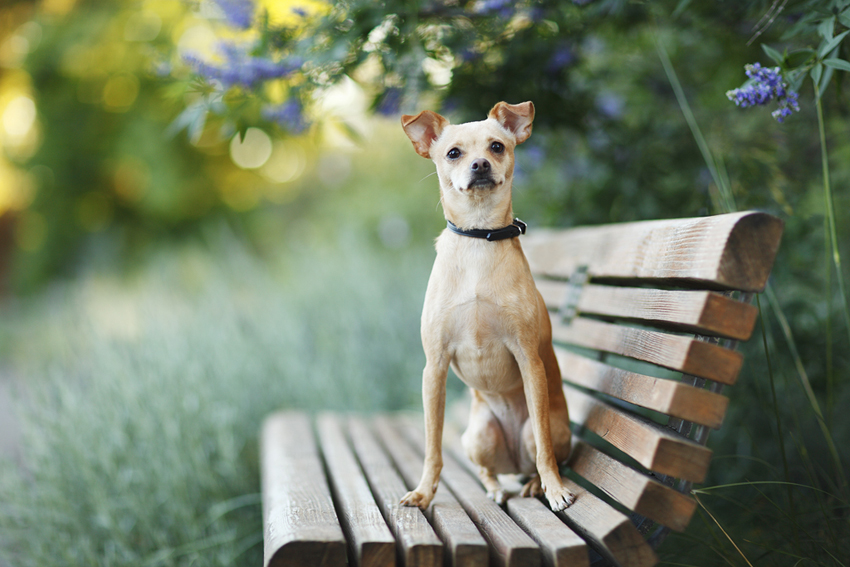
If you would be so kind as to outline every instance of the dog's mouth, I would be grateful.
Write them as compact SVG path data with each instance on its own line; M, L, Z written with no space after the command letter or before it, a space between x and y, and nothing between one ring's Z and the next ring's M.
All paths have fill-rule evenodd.
M467 188L468 190L477 189L482 189L495 187L496 183L494 179L488 176L484 177L476 177L471 180Z

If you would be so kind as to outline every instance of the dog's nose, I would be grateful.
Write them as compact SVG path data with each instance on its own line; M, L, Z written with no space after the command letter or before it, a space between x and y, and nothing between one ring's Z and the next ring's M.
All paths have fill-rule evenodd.
M473 161L471 165L471 169L473 173L480 174L485 174L489 172L491 167L489 161L483 158L480 158Z

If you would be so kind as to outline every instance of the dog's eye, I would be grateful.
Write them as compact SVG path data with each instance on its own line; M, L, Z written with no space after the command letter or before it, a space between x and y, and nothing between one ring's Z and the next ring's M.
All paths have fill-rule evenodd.
M458 159L461 155L461 151L457 148L451 148L447 154L447 157L452 160Z
M502 143L498 142L493 142L490 147L490 148L493 153L500 154L504 151L505 147Z

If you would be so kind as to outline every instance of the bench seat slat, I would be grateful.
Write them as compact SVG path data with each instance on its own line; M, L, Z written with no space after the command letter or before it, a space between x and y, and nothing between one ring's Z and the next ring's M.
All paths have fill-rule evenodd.
M264 423L261 434L262 467L261 472L264 526L264 567L299 566L342 567L346 565L346 542L336 514L309 417L302 412L282 412L271 415Z
M390 567L395 565L396 551L395 541L381 513L357 461L345 437L344 431L339 417L325 412L317 418L317 431L334 493L338 511L355 565L359 567Z
M736 381L743 359L741 353L713 344L688 337L615 325L580 317L574 318L569 325L562 324L553 316L552 328L553 339L557 341L616 354L656 364L660 366L729 385Z
M490 563L502 567L539 567L541 563L541 552L539 547L504 511L501 507L488 497L482 485L459 463L455 460L449 452L443 450L443 467L441 475L441 484L445 484L452 492L481 531L482 535L489 541L491 554ZM423 453L424 441L424 434L419 428L405 423L404 432L413 441L419 452Z
M407 492L406 486L362 418L350 417L348 424L352 444L378 503L382 510L389 526L396 538L402 567L441 567L443 553L442 544L419 508L400 505L400 500Z
M784 224L780 219L764 213L746 212L709 217L627 223L560 230L531 230L523 239L523 247L533 272L566 279L585 266L591 279L618 279L624 281L644 280L707 289L732 289L756 292L764 288L778 248Z
M651 548L637 530L631 520L569 479L563 479L570 489L576 496L576 501L565 510L556 514L571 529L571 535L577 534L591 544L594 549L615 565L634 567L649 567L657 563L657 557ZM449 433L445 441L458 456L458 460L470 473L475 467L469 459L465 458L458 435ZM510 512L512 506L518 511L526 507L541 509L547 513L553 514L549 507L541 503L539 507L534 504L511 504L517 502L538 502L534 500L515 497L508 500L508 508ZM501 479L507 490L517 492L521 486L512 487ZM511 514L514 519L521 523L515 515Z
M717 336L739 340L748 340L752 334L758 310L750 304L735 300L715 292L701 291L665 290L623 287L588 284L583 287L576 307L579 313L639 322L653 326L711 336ZM559 309L567 291L567 282L537 278L536 284L550 309Z
M716 429L721 426L729 401L727 397L677 381L652 377L616 368L555 346L555 351L563 379L571 383L612 396L616 398L639 406Z
M489 555L487 543L460 504L450 491L444 488L438 491L425 514L445 545L444 564L460 567L487 567ZM418 483L423 468L423 458L411 446L408 440L399 433L399 424L386 416L378 416L373 420L374 430L398 468L409 490L414 488Z
M507 502L507 512L540 546L543 553L544 563L547 567L585 567L589 565L589 558L587 546L583 539L552 513L550 509L538 499L531 498L512 497Z
M590 396L567 384L564 389L572 422L581 424L633 458L644 467L653 471L698 483L704 480L712 454L711 450L644 418L614 407Z
M574 436L574 445L568 465L572 470L598 487L626 507L648 518L677 531L683 531L687 526L696 508L695 500L623 464Z

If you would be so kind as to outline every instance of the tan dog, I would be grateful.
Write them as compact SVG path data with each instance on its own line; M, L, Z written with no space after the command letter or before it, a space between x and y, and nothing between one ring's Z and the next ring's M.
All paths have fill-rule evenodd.
M502 504L506 498L496 475L510 473L533 475L522 491L523 496L545 494L552 509L562 510L571 504L575 497L563 484L557 466L569 456L571 444L568 411L551 339L551 324L544 302L534 283L518 238L520 228L514 228L511 199L515 147L530 137L535 109L531 101L516 105L500 102L491 109L487 120L456 125L430 110L401 118L404 129L419 155L435 161L445 218L459 230L506 228L495 241L456 233L450 225L436 241L437 255L427 288L420 329L427 362L422 377L427 452L420 484L402 499L402 504L427 508L436 491L442 466L441 450L448 365L472 390L473 398L469 425L461 440L491 498Z

